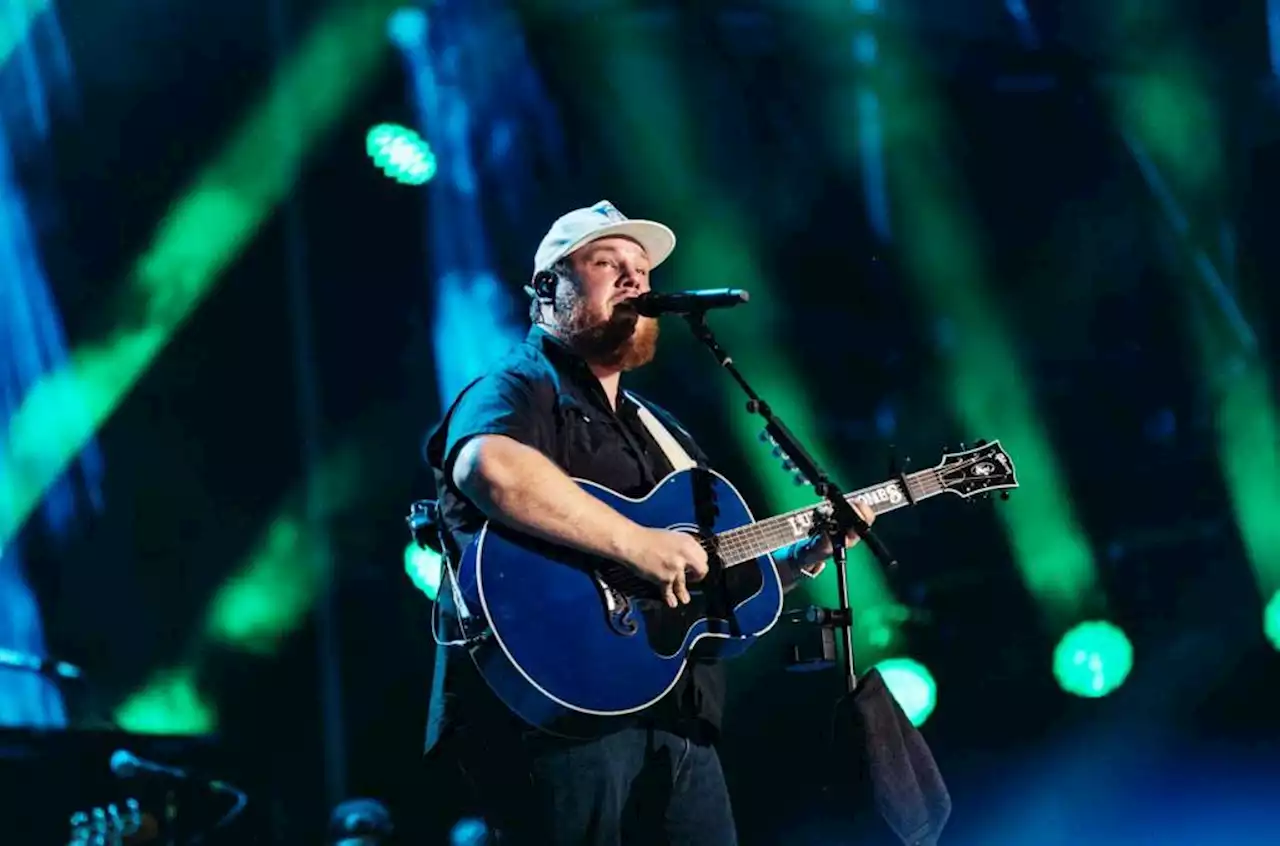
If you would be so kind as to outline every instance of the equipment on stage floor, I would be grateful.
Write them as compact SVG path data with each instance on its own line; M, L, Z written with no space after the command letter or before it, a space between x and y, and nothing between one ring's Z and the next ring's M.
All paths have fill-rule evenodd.
M197 843L257 842L226 826L245 808L245 794L228 784L197 775L214 753L208 738L193 736L143 736L117 731L0 729L0 816L9 821L0 842L37 846L139 846L144 843L168 846L184 846ZM193 762L180 768L157 761ZM232 840L210 836L224 831ZM142 754L125 751L125 744Z
M153 841L159 832L155 817L149 813L144 814L137 799L125 799L123 810L114 803L74 813L70 819L70 834L66 846L132 846Z
M330 846L383 846L389 842L395 831L390 812L380 801L364 798L345 800L334 808L330 816L328 837Z

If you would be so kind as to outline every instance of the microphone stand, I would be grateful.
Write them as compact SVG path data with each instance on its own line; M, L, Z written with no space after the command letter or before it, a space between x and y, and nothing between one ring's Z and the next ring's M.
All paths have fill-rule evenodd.
M853 617L848 588L845 536L851 531L863 540L882 565L890 569L896 568L897 562L813 457L752 387L734 364L732 359L719 343L706 322L704 309L683 314L697 339L712 352L720 366L727 371L749 397L746 406L748 413L757 414L765 420L765 430L774 443L796 469L798 477L810 484L818 495L830 505L829 515L820 508L815 513L814 530L827 535L831 542L838 586L838 609L826 609L824 626L841 629L844 648L843 668L846 694L853 694L858 684L853 643Z

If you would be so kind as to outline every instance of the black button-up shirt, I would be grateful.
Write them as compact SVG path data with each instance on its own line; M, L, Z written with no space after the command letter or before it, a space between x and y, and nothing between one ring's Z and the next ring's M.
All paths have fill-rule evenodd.
M435 479L444 527L446 548L454 562L487 518L452 483L453 466L461 446L470 438L486 434L502 434L541 451L572 476L595 482L629 497L644 497L674 468L641 421L634 401L621 392L616 413L585 361L540 327L534 326L523 343L493 370L465 390L428 440L426 455ZM713 738L719 733L725 694L723 667L712 661L694 659L669 695L636 718L656 727L699 738ZM463 650L443 646L438 650L428 723L427 749L457 724L476 722L478 714L493 715L493 699ZM670 414L646 400L645 405L656 415L696 463L706 466L706 456ZM442 585L437 603L443 617L452 615L453 604L447 583Z

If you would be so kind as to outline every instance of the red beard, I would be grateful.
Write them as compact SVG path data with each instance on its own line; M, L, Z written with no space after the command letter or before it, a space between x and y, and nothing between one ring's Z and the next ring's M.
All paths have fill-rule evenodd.
M659 329L657 321L651 318L639 316L635 309L625 304L615 305L607 316L591 310L583 300L574 298L571 302L558 301L556 311L565 316L559 322L560 332L567 343L590 363L630 371L650 362L655 355Z

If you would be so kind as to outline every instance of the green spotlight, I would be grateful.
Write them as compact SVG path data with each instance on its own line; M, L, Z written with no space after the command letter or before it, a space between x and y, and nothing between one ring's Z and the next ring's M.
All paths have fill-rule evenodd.
M1268 639L1276 649L1280 651L1280 591L1276 591L1268 603L1264 612L1264 631Z
M414 585L433 601L437 598L441 578L441 556L433 550L420 547L416 542L410 542L404 552L404 561L405 571Z
M875 666L883 678L886 685L914 726L921 726L933 712L936 705L937 691L936 682L927 668L915 660L908 658L893 658L878 662Z
M1133 667L1133 648L1128 638L1120 628L1106 621L1090 621L1078 625L1064 635L1055 649L1053 661L1054 673L1063 691L1082 697L1097 698L1105 696L1116 690L1125 680Z
M183 667L166 671L151 681L145 689L134 694L117 708L114 715L115 721L125 731L141 734L201 734L213 731L217 721L216 708L200 692L192 667Z
M289 195L307 163L307 155L375 81L389 53L384 33L386 16L401 0L337 0L287 59L216 158L195 179L158 226L151 243L132 269L128 283L128 312L107 335L78 344L66 364L43 376L30 390L0 436L4 474L0 474L0 550L14 538L50 486L110 416L187 319L212 292L221 275L248 246L260 228ZM5 23L0 21L0 49L6 44Z
M422 185L433 177L437 169L436 158L426 141L416 132L401 125L384 123L370 129L366 137L366 151L375 164L390 178L407 185Z

